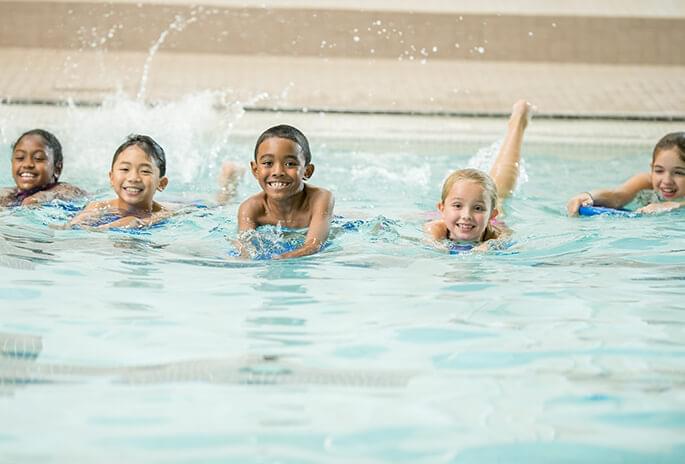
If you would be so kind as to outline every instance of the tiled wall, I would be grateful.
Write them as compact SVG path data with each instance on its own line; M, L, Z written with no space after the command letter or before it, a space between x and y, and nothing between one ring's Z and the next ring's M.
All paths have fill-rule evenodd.
M110 4L105 2L1 1L0 6L0 47L28 47L141 51L149 49L165 30L164 52L334 57L374 57L412 60L433 59L464 59L468 60L626 64L685 65L685 18L652 18L475 14L340 10L332 9L272 9L211 6L195 7L176 4Z

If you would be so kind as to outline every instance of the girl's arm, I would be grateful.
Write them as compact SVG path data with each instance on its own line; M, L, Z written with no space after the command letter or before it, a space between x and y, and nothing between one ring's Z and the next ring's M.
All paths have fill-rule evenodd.
M649 173L641 173L632 177L624 183L614 189L609 189L595 190L581 193L571 198L567 204L567 212L569 216L576 216L581 206L601 206L613 208L618 208L622 207L631 201L641 190L651 188L651 177Z
M657 213L668 212L685 206L685 202L669 201L668 202L658 203L652 203L636 210L636 212L641 213L652 214Z
M103 209L107 207L107 201L95 201L90 203L80 212L73 218L68 222L66 226L68 227L86 225L93 222L97 218L101 216Z
M443 240L447 238L447 227L442 219L437 219L432 221L431 221L424 224L424 233L431 239L435 241L439 241Z
M4 188L0 190L0 206L8 206L12 205L16 198L16 189L12 188Z
M85 191L73 185L65 183L61 183L48 190L40 191L26 198L22 202L22 206L26 206L47 203L53 200L57 199L65 201L69 201L81 198L87 195Z

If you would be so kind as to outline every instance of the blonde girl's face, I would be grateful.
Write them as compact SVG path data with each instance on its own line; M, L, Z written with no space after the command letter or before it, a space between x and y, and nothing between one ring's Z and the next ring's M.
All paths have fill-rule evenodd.
M685 196L685 162L681 158L677 148L673 148L661 150L656 155L652 164L651 177L652 187L662 199L671 201Z
M447 227L449 239L455 241L482 241L488 224L497 214L497 210L491 210L491 200L485 190L479 183L469 180L459 180L453 185L444 201L438 204L438 208Z

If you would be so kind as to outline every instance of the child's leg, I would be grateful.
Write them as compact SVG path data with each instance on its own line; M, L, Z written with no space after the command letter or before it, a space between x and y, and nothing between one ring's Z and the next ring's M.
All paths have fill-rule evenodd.
M220 205L223 205L228 203L236 193L238 184L245 171L243 167L233 162L226 162L222 165L218 180L220 189L217 195L217 200Z
M501 200L509 196L514 189L519 173L519 164L524 133L528 122L531 105L524 100L519 100L513 105L512 112L508 124L508 130L497 157L489 173L494 180L497 187L499 199Z

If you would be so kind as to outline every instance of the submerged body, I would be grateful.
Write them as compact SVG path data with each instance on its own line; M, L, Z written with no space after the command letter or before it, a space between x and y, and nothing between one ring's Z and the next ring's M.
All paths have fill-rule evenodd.
M301 257L318 252L328 237L334 204L333 194L325 189L305 184L314 172L307 140L302 133L289 126L277 126L266 131L260 136L255 149L255 158L251 163L251 171L263 191L245 200L239 207L238 216L238 226L241 233L253 230L262 225L273 225L293 229L307 229L304 244L298 249L278 255L276 259ZM237 243L243 256L247 256L247 252L243 244Z
M455 171L448 177L443 186L441 201L436 204L442 218L427 223L424 227L427 236L439 246L446 240L450 242L467 242L473 245L475 250L487 250L491 245L491 241L505 238L512 232L505 224L497 219L502 210L502 200L510 195L518 177L522 143L532 107L525 100L519 100L514 104L508 124L507 134L489 175L476 169L463 169Z
M19 137L13 146L11 170L16 187L12 188L6 188L0 191L0 205L5 207L37 205L55 200L71 201L85 196L86 192L76 186L59 181L63 165L63 161L61 145L54 135L41 129L34 129L23 134Z
M666 212L683 207L685 203L685 132L675 132L665 136L658 142L654 148L650 172L636 174L622 184L612 189L600 189L580 193L569 200L567 204L567 212L569 216L576 216L581 206L599 206L613 208L621 208L636 199L641 203L636 213L653 213Z

